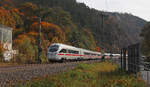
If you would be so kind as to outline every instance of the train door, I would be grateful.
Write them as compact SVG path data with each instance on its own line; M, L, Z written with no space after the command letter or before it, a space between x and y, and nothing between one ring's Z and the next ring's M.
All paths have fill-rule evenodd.
M67 58L66 54L68 53L67 50L68 49L61 49L59 52L59 56L61 60L66 60Z

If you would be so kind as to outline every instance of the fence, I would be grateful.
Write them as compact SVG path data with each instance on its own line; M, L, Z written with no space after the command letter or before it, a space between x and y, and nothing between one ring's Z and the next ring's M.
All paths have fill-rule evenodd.
M150 84L150 70L149 72L150 68L150 64L146 64L146 62L144 62L145 56L144 58L141 54L141 44L139 43L135 44L134 44L127 47L126 48L122 48L121 51L121 56L120 61L121 69L125 71L129 71L127 72L130 73L137 75L135 76L139 76L149 84Z

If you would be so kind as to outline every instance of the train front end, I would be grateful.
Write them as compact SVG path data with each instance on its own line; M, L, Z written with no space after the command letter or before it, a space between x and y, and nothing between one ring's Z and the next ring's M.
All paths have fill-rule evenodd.
M59 50L60 46L56 44L54 44L50 46L48 50L48 60L51 61L57 61L61 60L59 56L57 55L59 52Z

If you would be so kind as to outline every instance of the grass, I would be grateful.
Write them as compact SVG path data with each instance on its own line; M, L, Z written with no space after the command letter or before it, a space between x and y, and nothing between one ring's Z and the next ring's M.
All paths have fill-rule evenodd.
M46 76L42 78L34 79L34 80L30 82L26 82L25 84L15 84L17 85L12 87L146 87L146 83L138 78L134 77L133 75L129 75L126 73L119 70L117 65L113 64L109 62L103 62L103 63L85 64L80 64L73 70L71 70L67 72L61 73L57 75Z

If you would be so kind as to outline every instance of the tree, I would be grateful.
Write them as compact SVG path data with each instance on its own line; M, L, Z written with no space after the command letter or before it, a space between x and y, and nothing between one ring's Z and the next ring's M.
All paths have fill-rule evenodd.
M35 20L34 18L36 15L38 8L39 7L35 6L37 5L30 2L26 2L20 6L19 9L22 15L22 19L24 20L24 24L23 22L25 30L26 33L31 31L29 30L32 24Z
M57 38L57 41L58 42L64 43L66 41L66 37L65 34L60 27L54 24L47 22L41 22L42 32L45 39L45 40L49 40L51 42L52 41L56 41L56 40L52 40L55 38L53 37ZM34 22L32 25L31 30L37 32L38 32L38 22Z
M54 8L43 8L39 9L37 16L38 14L41 15L42 20L45 21L56 24L60 26L65 26L73 24L72 23L72 19L70 14L66 11L65 11L61 8L56 7Z
M7 26L14 28L16 27L16 22L13 15L11 14L11 10L6 10L5 8L1 7L0 8L0 23Z
M24 63L30 63L35 62L37 57L36 58L37 52L37 46L32 44L32 39L31 38L26 35L28 34L22 34L24 35L19 35L18 37L14 42L14 43L16 47L15 48L19 50L19 55L16 59L17 62Z
M150 56L150 37L149 39L150 35L150 22L146 24L142 31L141 36L144 38L143 41L142 49L144 54L148 56Z
M3 46L0 42L0 63L3 59L3 56L4 50Z
M29 17L28 18L35 16L35 14L38 9L37 5L30 2L25 2L27 3L22 4L20 7L21 12L23 12L25 17Z
M101 51L100 47L97 46L96 48L99 53Z

